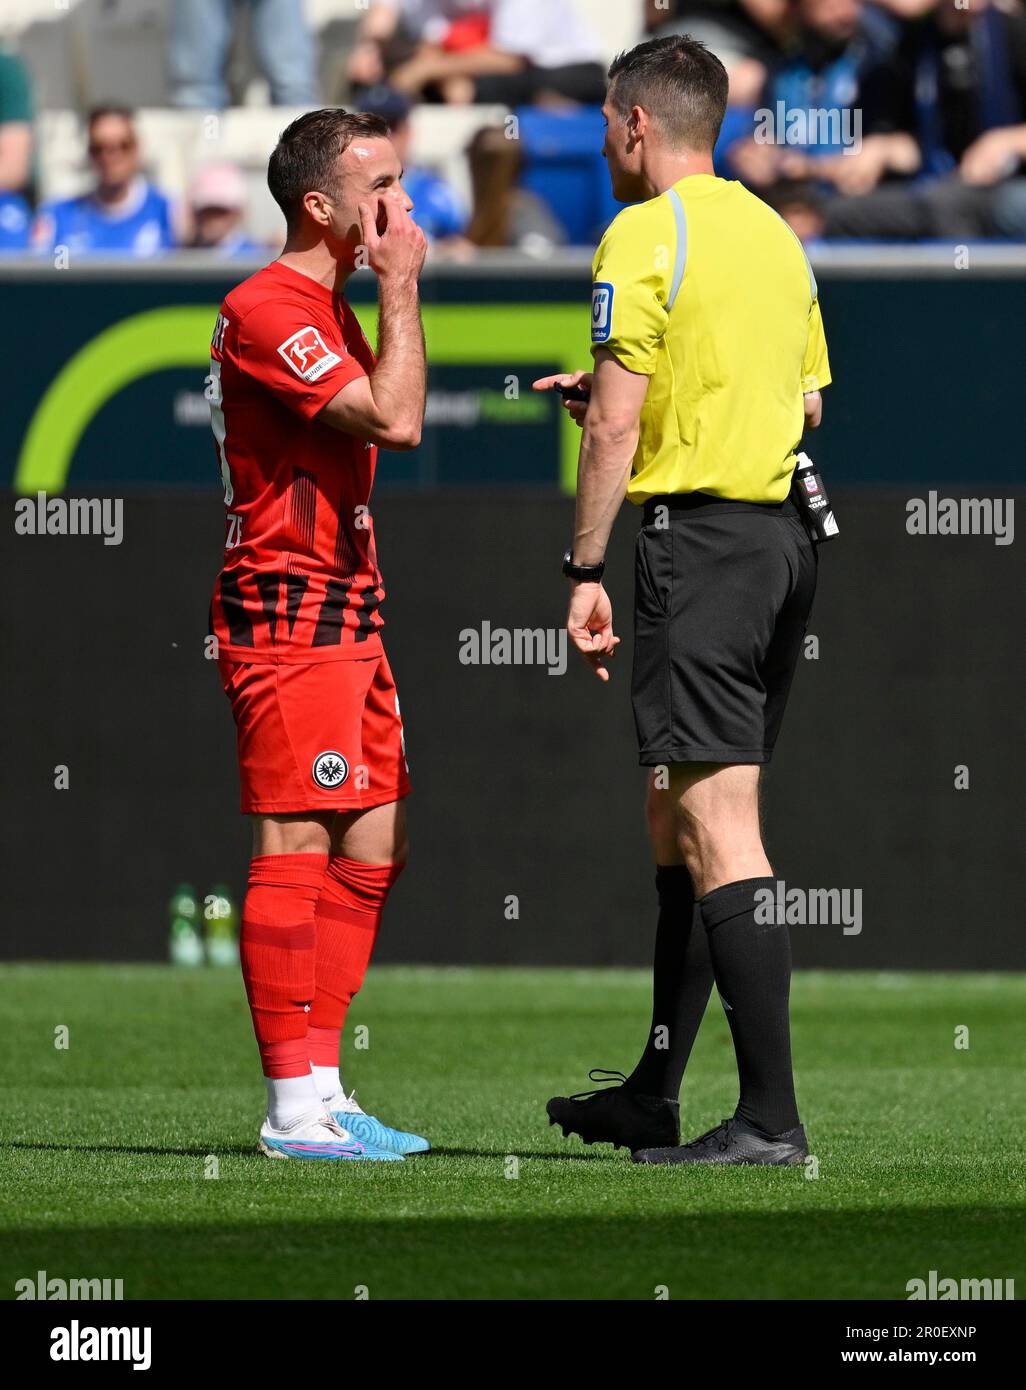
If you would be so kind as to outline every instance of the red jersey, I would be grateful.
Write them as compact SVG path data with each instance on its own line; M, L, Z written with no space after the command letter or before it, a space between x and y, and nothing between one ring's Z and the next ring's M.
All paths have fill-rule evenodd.
M212 602L212 627L222 656L248 662L304 662L380 655L383 590L368 507L376 464L377 448L320 422L315 416L344 385L372 371L376 360L352 309L340 295L276 261L237 286L224 301L214 329L207 392L226 508L225 557Z

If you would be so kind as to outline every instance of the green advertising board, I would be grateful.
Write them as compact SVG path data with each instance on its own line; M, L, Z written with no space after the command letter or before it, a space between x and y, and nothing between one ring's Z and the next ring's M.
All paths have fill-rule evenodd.
M204 388L212 326L222 297L252 268L222 263L200 267L175 257L175 264L83 268L75 272L0 264L5 333L0 336L5 482L19 493L218 487ZM814 449L832 484L885 486L903 480L941 484L1021 483L1021 365L1009 346L1019 340L1026 317L1026 264L1003 263L959 276L943 265L920 267L913 253L881 270L868 252L860 264L816 264L834 379ZM529 388L536 375L589 366L589 270L585 259L562 266L436 271L426 275L421 294L430 368L423 444L411 453L381 455L377 486L428 490L475 486L573 488L579 433L553 395L539 396ZM372 343L376 338L375 283L368 273L351 281L351 298Z
M207 286L162 278L156 271L152 279L69 281L52 275L4 287L9 313L22 320L35 346L30 360L12 363L18 407L7 412L7 446L14 451L10 484L17 493L58 492L67 487L215 486L216 477L203 388L209 357L209 341L220 298L231 286L230 278L212 296ZM382 460L379 482L418 487L523 484L573 487L578 431L554 397L533 392L530 383L541 374L589 365L586 282L578 302L424 304L423 315L430 370L425 436L420 450ZM377 339L377 306L354 295L360 320L371 342ZM151 307L136 309L138 300L150 299Z

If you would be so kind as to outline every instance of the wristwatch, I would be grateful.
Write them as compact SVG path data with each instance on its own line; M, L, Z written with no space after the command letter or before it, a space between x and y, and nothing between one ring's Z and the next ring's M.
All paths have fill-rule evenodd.
M605 565L604 561L594 565L579 565L574 563L572 548L568 548L564 555L562 565L562 572L566 577L579 582L598 583L603 579Z

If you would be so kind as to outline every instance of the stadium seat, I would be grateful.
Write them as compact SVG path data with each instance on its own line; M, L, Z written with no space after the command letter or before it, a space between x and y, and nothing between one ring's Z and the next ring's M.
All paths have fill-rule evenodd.
M607 60L611 61L617 53L631 48L643 39L643 4L620 0L616 3L597 3L593 0L572 0L573 5L583 19L597 35Z
M755 107L732 106L727 109L721 131L714 150L714 168L719 177L730 179L736 176L727 158L727 152L734 143L750 136L754 128L755 120Z
M594 245L609 222L622 206L612 196L606 162L601 152L605 127L598 107L556 113L532 108L519 108L516 113L524 155L524 169L520 183L545 201L563 227L570 242L576 245Z

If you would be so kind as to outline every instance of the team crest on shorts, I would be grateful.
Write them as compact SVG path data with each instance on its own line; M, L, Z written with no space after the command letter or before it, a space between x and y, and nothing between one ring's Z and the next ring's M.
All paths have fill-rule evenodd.
M339 787L345 783L349 775L349 764L344 756L334 750L328 750L319 754L314 761L312 771L313 780L321 788L329 790Z

